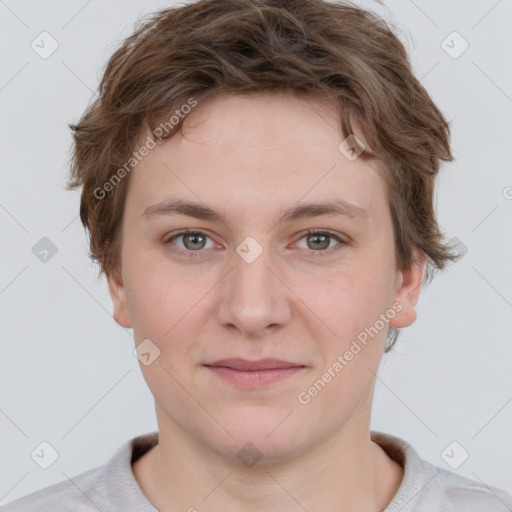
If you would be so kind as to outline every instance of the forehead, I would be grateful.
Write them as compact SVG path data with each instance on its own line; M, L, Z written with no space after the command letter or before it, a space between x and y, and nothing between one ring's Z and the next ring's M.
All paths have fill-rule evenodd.
M338 147L343 139L341 132L341 113L336 103L318 99L301 99L293 95L275 94L276 95L224 96L197 106L184 120L183 135L177 134L154 149L132 171L128 201L141 214L149 207L166 200L170 196L204 202L210 207L227 211L231 207L242 214L243 208L282 210L284 206L300 202L344 200L369 211L379 206L378 195L383 205L384 185L375 163L366 162L361 158L350 161ZM358 132L357 137L364 141L364 136Z
M299 97L296 93L286 92L276 92L263 94L224 94L199 104L184 120L184 138L176 137L183 143L221 144L227 146L242 147L247 150L255 150L267 148L284 148L305 144L331 146L334 141L336 149L342 138L341 127L341 107L337 102L317 96ZM358 133L359 138L364 139L363 135Z

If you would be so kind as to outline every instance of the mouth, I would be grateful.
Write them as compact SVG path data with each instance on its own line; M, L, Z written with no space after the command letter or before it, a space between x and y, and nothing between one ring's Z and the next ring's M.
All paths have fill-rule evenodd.
M268 385L282 380L296 373L305 368L305 366L300 364L276 359L263 359L255 361L240 359L225 359L203 365L219 377L238 386L246 388L255 388Z

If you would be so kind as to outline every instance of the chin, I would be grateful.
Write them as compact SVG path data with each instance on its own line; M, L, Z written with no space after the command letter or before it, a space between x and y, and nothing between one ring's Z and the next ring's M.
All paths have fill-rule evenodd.
M223 429L219 429L217 434L213 439L211 428L201 434L209 437L204 440L211 449L223 457L234 460L238 459L244 464L248 460L247 466L256 461L260 464L284 461L295 457L305 446L303 437L290 417L283 422L283 414L278 418L269 418L265 421L261 421L257 414L243 422L232 422L226 421L222 424L231 435L226 434Z

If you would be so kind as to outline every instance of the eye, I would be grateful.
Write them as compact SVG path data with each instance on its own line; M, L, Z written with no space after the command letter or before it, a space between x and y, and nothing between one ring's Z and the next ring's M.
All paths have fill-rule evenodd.
M203 232L190 230L185 230L175 234L163 242L169 245L172 252L182 252L190 253L186 256L197 256L201 249L210 248L214 247L213 240L210 246L205 245L207 240L211 238ZM180 240L183 245L178 245L177 249L173 243L176 240Z
M323 253L335 251L339 250L344 245L348 243L340 237L330 232L326 231L307 230L300 240L306 239L306 249L310 249L314 252L319 253L314 256L323 256ZM330 247L331 243L333 239L339 243L333 247L335 248Z
M164 241L172 252L183 254L187 256L194 257L200 256L201 250L215 247L215 244L209 236L202 232L189 229L176 233ZM328 231L316 230L310 229L303 233L299 240L306 239L306 247L301 247L311 252L315 252L314 256L323 256L327 253L330 253L338 250L348 243L339 236ZM333 248L330 244L334 239L337 243ZM208 239L211 241L209 247L207 244ZM181 244L173 243L180 240Z

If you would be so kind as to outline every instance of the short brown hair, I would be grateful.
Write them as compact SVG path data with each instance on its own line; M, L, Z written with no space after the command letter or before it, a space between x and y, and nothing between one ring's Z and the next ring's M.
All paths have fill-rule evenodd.
M124 40L109 60L99 87L99 94L77 124L70 124L74 139L68 190L82 186L80 213L82 223L89 232L90 257L101 265L99 272L108 275L119 268L123 211L129 178L126 162L132 159L142 134L151 131L153 144L169 138L182 128L184 116L180 116L163 137L156 127L184 105L225 94L291 92L305 97L318 96L335 100L342 109L341 128L345 138L354 133L354 126L359 127L368 145L359 158L379 161L383 166L393 224L397 268L404 271L413 264L413 247L420 248L427 257L426 283L449 261L457 258L444 243L435 217L434 187L441 160L452 161L448 123L412 71L405 48L388 24L376 14L347 1L329 2L321 0L201 0L196 2L152 13L138 22L133 35ZM399 331L390 327L386 352L394 345Z

